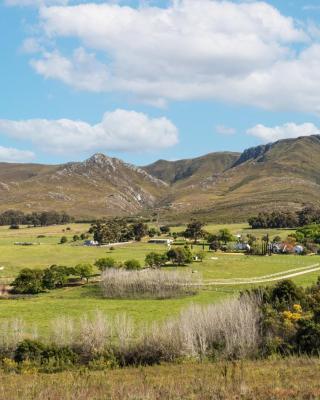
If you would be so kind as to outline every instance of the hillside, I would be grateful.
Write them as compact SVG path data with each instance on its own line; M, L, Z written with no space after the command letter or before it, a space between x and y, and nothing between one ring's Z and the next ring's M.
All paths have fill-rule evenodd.
M172 185L183 182L185 184L198 181L214 174L220 174L231 167L240 157L240 153L224 152L212 153L193 159L186 159L175 161L160 160L143 168L150 174Z
M198 158L173 161L160 160L146 167L137 167L99 153L82 162L74 162L61 165L18 164L0 163L0 211L12 208L24 211L62 210L81 218L118 215L139 214L150 215L156 208L164 220L180 220L189 219L192 215L215 221L242 221L262 210L270 210L277 208L296 210L307 204L320 205L320 136L310 136L294 139L287 139L245 150L242 154L229 152L211 153Z
M319 170L320 154L320 136L310 136L296 139L288 139L249 149L243 152L233 165L222 173L205 177L191 184L179 182L172 186L171 202L169 213L180 214L187 214L191 213L215 220L244 220L249 215L253 215L262 210L271 210L278 208L293 210L299 209L305 204L312 204L320 206L320 174Z
M44 210L52 209L65 211L77 217L93 217L107 215L133 214L154 206L159 196L163 194L167 187L165 183L151 176L143 170L115 158L111 158L101 154L96 154L84 162L77 162L54 166L10 164L1 163L0 168L0 209L5 210L9 208L15 208L23 211Z

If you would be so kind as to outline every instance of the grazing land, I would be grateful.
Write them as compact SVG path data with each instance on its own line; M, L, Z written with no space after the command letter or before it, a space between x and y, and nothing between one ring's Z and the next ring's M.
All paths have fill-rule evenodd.
M201 304L210 304L238 294L240 290L255 286L255 284L219 285L204 286L196 295L161 300L155 299L104 299L98 285L93 277L88 285L61 288L50 292L18 299L0 299L0 319L21 318L29 325L36 324L40 332L46 332L55 318L64 315L77 318L86 313L93 313L99 310L111 315L125 312L136 321L142 323L149 323L156 320L163 320L176 315L184 308L192 303ZM54 226L39 228L21 228L16 230L0 227L0 267L0 283L10 283L22 268L46 268L53 264L73 266L80 262L93 262L98 258L108 256L122 262L128 259L138 259L143 265L146 254L151 251L162 252L166 250L166 245L149 244L145 241L115 246L113 251L106 247L87 247L82 245L83 241L72 242L72 237L88 231L89 224L69 224L65 226ZM320 263L320 256L274 255L270 257L248 256L241 254L229 254L209 252L206 247L206 256L203 262L196 262L186 267L166 267L165 269L192 271L201 278L205 284L217 280L255 278L292 271ZM210 224L205 229L213 233L226 226L233 234L246 234L253 231L245 224L222 225ZM295 283L305 286L315 282L320 273L317 271L293 277ZM255 230L254 235L261 236L268 232L271 237L278 235L285 238L291 230ZM17 242L41 243L28 246L14 245ZM172 232L185 230L185 226L171 227ZM67 236L68 242L64 245L59 244L61 236ZM194 246L194 250L201 249L202 245Z

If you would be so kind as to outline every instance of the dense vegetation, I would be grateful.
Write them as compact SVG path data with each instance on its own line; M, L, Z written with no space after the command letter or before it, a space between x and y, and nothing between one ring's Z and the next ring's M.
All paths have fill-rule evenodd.
M287 212L279 211L274 211L270 213L264 212L259 213L258 216L249 218L248 221L249 225L254 229L269 228L293 228L300 227L311 224L320 224L320 209L316 209L311 207L307 207L295 213L286 211Z
M58 224L64 224L72 222L73 218L67 214L63 212L59 213L54 211L34 212L27 214L22 213L24 212L13 210L9 210L0 214L0 226L9 225L13 227L21 225L40 226L46 226Z
M43 270L26 268L22 269L16 278L12 283L13 293L20 294L37 294L44 291L64 287L68 282L71 276L80 279L85 279L88 281L93 272L93 268L91 264L87 263L80 263L74 267L70 267L55 265L52 266Z
M94 240L100 244L121 242L125 242L133 240L140 241L148 232L148 227L145 223L141 222L132 223L128 225L125 219L115 218L104 221L105 220L98 221L91 226L89 232L93 234Z

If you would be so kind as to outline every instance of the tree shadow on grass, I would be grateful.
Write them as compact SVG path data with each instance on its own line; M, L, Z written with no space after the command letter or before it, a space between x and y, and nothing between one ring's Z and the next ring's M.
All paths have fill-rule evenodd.
M104 297L101 289L99 284L87 284L89 285L85 285L81 288L81 292L80 297L85 298L106 299Z

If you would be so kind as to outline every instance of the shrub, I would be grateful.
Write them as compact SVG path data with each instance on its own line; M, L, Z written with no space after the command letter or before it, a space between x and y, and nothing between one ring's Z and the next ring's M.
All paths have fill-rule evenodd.
M71 274L71 272L70 268L63 266L53 265L49 268L44 270L42 282L43 282L43 287L50 290L50 289L54 289L58 287L62 287L67 283L68 279L68 278Z
M190 294L194 294L197 290L198 281L194 274L187 272L179 272L155 270L131 271L110 269L103 272L101 285L104 296L110 298L138 298L142 297L159 298L167 298Z
M139 261L134 259L129 260L125 261L124 265L125 269L130 270L137 270L141 269L141 265Z
M66 236L62 236L60 240L60 244L64 244L68 242L68 240Z
M190 263L192 263L193 257L191 252L187 245L184 248L178 247L170 249L167 253L167 258L174 264L180 265L184 265Z
M297 349L299 353L306 353L310 355L315 355L320 356L320 324L312 321L306 320L302 320L298 322L299 328L297 332L296 340L297 344Z
M45 346L40 342L33 340L26 339L19 343L15 351L14 360L19 363L24 361L27 360L31 361L40 362L42 353L45 348Z
M20 226L16 224L11 224L13 225L10 225L9 229L20 229Z
M159 268L166 263L167 259L167 255L165 254L161 254L153 252L151 252L146 255L145 262L146 265L152 268Z
M43 291L43 278L44 272L38 269L33 269L25 268L20 271L17 277L12 284L14 292L20 294L35 294L39 293Z
M81 279L86 279L87 281L88 282L91 275L92 275L93 271L93 267L91 264L87 263L81 263L77 265L76 265L74 269L75 274L80 276Z
M116 262L113 258L109 257L104 257L106 258L101 258L95 261L94 265L101 271L103 271L106 269L111 268L115 268L116 266Z

